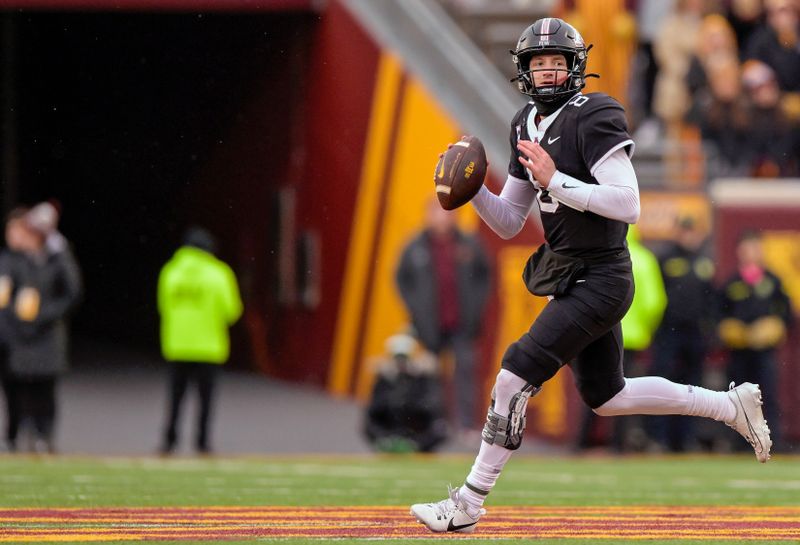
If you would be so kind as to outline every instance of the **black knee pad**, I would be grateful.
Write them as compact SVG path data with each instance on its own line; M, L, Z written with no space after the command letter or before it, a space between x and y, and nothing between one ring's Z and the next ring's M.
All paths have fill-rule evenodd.
M502 367L536 386L540 386L555 375L563 364L555 360L543 349L537 345L527 332L520 339L509 346L502 359Z
M576 385L580 395L585 404L593 410L601 406L611 399L624 388L625 384L624 379L619 380L615 380L601 381L583 381L577 380Z

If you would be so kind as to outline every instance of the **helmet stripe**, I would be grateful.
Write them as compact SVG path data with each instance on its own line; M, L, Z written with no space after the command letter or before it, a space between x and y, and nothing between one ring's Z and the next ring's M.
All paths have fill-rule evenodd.
M551 18L545 18L542 23L540 34L540 40L539 45L547 45L549 41L550 30L549 30Z

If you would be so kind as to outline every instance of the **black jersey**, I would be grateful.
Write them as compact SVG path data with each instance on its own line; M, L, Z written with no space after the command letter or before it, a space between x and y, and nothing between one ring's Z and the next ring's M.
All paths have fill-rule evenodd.
M628 133L624 110L618 102L604 93L577 94L562 109L546 130L539 143L550 155L559 171L587 183L598 184L591 172L594 166L621 147L627 147L630 155L633 148L633 141ZM546 239L553 252L597 261L612 260L627 255L626 237L628 225L624 222L607 218L588 211L581 212L561 203L546 191L539 190L537 197ZM509 167L509 174L519 179L530 179L527 171L518 159L522 154L517 148L517 140L532 140L528 127L528 120L535 106L529 103L513 117L510 140L512 152Z

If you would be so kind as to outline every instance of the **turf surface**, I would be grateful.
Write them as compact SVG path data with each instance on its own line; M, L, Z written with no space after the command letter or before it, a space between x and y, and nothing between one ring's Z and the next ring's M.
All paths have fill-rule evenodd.
M38 542L98 539L101 543L123 543L143 539L182 543L224 539L228 543L277 542L295 545L333 539L345 544L391 539L392 543L426 544L452 538L485 541L573 544L626 543L783 543L800 541L800 459L779 456L764 466L751 457L543 458L514 457L486 505L490 512L473 535L431 537L406 514L408 503L443 499L447 483L459 484L470 467L472 457L309 457L132 459L120 458L0 457L0 541L29 539Z

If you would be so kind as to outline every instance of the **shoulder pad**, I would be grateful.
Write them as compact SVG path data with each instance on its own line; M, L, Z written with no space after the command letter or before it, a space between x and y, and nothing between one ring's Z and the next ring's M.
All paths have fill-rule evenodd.
M591 103L592 103L597 107L613 107L622 108L621 104L617 100L610 96L605 93L599 92L595 92L583 95L589 98ZM587 104L588 107L588 101Z
M625 117L625 108L613 98L604 93L589 93L584 95L587 99L578 110L578 119L582 120L598 116L602 119L611 119L617 116Z
M583 103L579 109L579 116L584 117L598 111L609 109L614 109L618 110L624 114L624 109L620 103L615 99L604 93L596 92L598 93L590 93L583 95L588 99Z
M530 112L532 108L532 103L526 103L523 107L519 109L513 117L511 123L512 128L517 125L521 122L527 122L527 117Z

